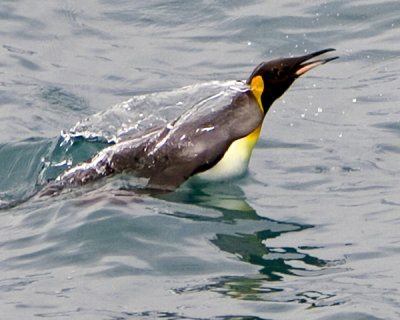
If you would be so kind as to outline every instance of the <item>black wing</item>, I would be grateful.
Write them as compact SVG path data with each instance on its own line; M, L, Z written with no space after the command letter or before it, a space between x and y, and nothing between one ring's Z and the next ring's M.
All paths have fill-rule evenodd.
M237 94L229 106L215 113L187 122L179 123L179 119L170 125L170 129L158 141L159 147L154 153L154 158L157 162L156 168L151 172L148 187L153 189L170 190L174 190L181 184L194 174L207 170L216 164L223 156L231 144L236 140L246 136L260 126L263 120L263 114L251 92Z

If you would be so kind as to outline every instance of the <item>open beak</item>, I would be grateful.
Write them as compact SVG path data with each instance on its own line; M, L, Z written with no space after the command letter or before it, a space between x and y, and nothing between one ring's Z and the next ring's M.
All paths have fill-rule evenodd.
M335 51L335 49L329 48L330 49L326 49L315 52L301 57L295 58L292 59L298 60L298 68L295 72L295 76L300 76L312 69L318 66L339 58L338 56L333 57L325 59L321 59L312 61L307 61L315 57L323 54L327 52Z

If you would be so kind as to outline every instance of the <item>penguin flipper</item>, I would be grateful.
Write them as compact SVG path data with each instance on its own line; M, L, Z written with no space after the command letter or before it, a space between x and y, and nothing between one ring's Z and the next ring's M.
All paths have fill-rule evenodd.
M169 167L163 170L152 175L149 180L147 184L146 189L156 190L163 191L173 191L177 188L190 177L190 174L193 168L185 168L173 166L174 167Z

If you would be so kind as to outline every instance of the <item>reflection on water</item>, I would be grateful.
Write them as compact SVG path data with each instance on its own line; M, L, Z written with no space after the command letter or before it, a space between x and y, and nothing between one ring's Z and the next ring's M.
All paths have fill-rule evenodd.
M245 195L241 189L235 185L229 184L216 184L199 188L195 192L188 190L173 193L162 197L168 201L175 201L201 207L212 208L218 211L220 215L216 216L197 215L192 213L174 212L174 216L195 221L207 221L215 223L222 223L224 227L218 229L210 242L224 252L232 254L236 259L260 267L257 275L235 276L224 276L213 279L208 284L193 287L177 288L175 293L198 292L212 290L237 299L257 301L262 300L272 300L267 295L280 292L285 289L273 286L274 282L283 281L285 276L311 277L325 273L338 272L339 269L331 268L332 262L321 259L306 252L314 249L307 247L274 247L268 246L268 240L279 237L283 234L291 232L300 232L314 226L295 223L278 221L267 218L261 216L247 204ZM316 300L331 298L332 295L316 292L302 292L287 299L289 301L314 304Z
M112 183L112 191L103 189L110 185L85 191L76 191L74 195L66 194L46 200L47 208L42 208L43 200L37 199L15 210L29 213L21 218L20 228L26 228L25 237L12 239L3 244L9 251L10 258L3 260L3 266L21 270L34 267L61 268L68 265L73 266L99 265L86 275L98 279L118 278L122 276L133 278L146 275L168 275L172 278L186 275L193 276L210 274L204 283L177 285L170 290L179 295L207 292L215 292L231 298L247 301L280 301L304 303L310 306L333 305L337 302L332 294L302 289L291 292L281 285L289 277L311 278L320 275L341 272L339 268L331 266L336 263L324 260L310 253L315 248L305 247L268 246L269 240L277 238L287 233L301 232L314 226L297 223L279 221L260 216L246 201L246 195L237 185L229 183L220 184L188 185L173 193L153 196L137 194L134 189L129 190L126 179L117 176ZM253 271L237 273L239 263L248 264ZM213 254L204 241L219 249ZM210 261L209 254L215 255Z
M283 232L290 232L288 231L276 232L267 229L253 234L243 234L235 235L217 234L217 239L211 241L222 250L233 254L239 257L243 261L263 267L259 272L267 277L264 278L269 281L277 281L282 279L281 274L296 275L297 271L306 272L307 268L294 267L288 262L295 261L300 261L307 265L318 267L323 267L327 265L324 261L306 254L300 253L298 249L294 248L268 248L264 243L268 239L277 237ZM296 231L303 230L301 227Z

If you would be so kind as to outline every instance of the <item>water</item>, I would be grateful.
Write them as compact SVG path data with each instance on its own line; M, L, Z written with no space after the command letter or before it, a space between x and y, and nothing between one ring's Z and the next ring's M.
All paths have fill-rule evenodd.
M351 1L264 2L260 1L199 1L195 3L179 1L56 1L41 3L22 1L3 1L0 11L0 87L0 199L2 205L21 202L18 206L0 211L0 304L2 319L155 319L398 319L400 311L399 276L400 207L399 166L400 157L399 64L399 2ZM128 188L137 182L129 176L120 176L50 198L23 200L36 191L39 186L76 163L85 160L136 124L135 119L144 119L143 126L159 122L223 89L234 80L245 79L259 62L280 56L297 55L329 47L335 47L340 59L316 69L301 78L270 110L251 161L249 173L245 178L228 184L215 184L194 188L186 186L171 194L155 197L133 194ZM131 110L124 109L123 102L133 98ZM73 132L88 133L79 138Z

